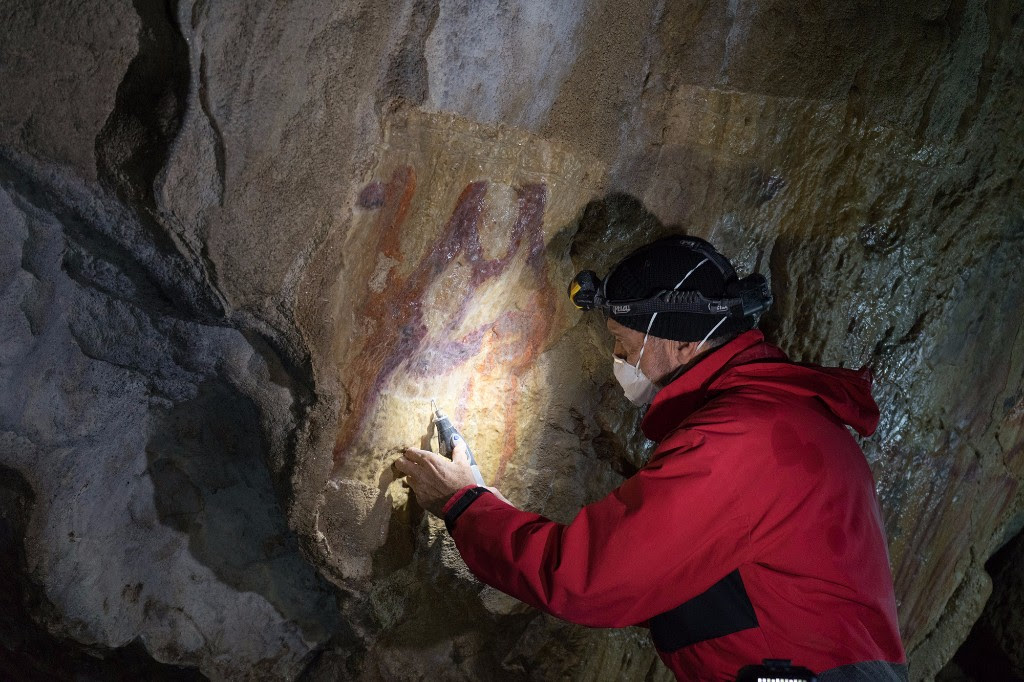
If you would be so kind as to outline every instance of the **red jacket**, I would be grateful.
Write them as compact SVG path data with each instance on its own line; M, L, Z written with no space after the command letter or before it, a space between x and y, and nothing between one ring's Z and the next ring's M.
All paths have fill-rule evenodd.
M859 661L904 662L885 538L872 475L864 456L846 425L867 436L876 429L879 413L870 393L870 373L792 363L756 329L713 351L657 394L641 425L646 436L659 443L648 464L603 499L583 508L570 524L563 525L503 503L496 496L465 488L444 507L453 537L467 565L480 580L562 619L594 627L648 625L660 656L680 680L732 680L740 667L769 658L786 658L818 672Z

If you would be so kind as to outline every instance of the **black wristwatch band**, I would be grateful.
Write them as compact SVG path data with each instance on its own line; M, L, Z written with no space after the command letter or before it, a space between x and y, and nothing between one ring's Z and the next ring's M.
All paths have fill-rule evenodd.
M444 516L444 522L449 533L452 533L456 520L480 495L491 492L483 487L476 487L465 492L447 512Z

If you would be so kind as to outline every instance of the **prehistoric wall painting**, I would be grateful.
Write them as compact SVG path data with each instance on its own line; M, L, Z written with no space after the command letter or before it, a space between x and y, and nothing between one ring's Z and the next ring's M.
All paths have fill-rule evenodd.
M504 399L505 437L514 446L515 384L537 358L559 307L544 254L543 219L548 186L541 181L513 188L514 197L500 197L499 202L511 200L514 217L505 234L505 252L489 258L481 242L489 184L486 180L472 181L464 189L436 241L404 272L394 267L406 260L400 245L401 230L409 216L409 205L416 190L416 169L405 166L394 169L388 182L371 182L362 191L357 205L363 210L380 212L375 228L377 261L359 314L363 321L359 366L365 380L351 395L350 409L335 446L334 461L340 467L367 417L400 367L405 379L430 384L464 368L478 370L457 384L456 396L444 396L457 402L459 416L466 417L466 398L471 396L476 377L512 383ZM504 288L525 290L508 292L503 296L528 305L528 312L501 305L500 298L478 302L476 294L490 280L504 278L515 264L522 269ZM487 306L480 321L466 325L474 306ZM497 479L511 449L503 446Z
M394 453L406 446L425 444L430 430L429 400L435 397L470 441L488 484L501 484L509 463L523 443L519 415L524 396L543 403L546 393L541 356L558 336L578 320L564 293L573 269L567 252L582 208L599 190L600 173L554 144L532 139L519 132L489 129L453 117L412 114L389 125L381 158L354 200L352 224L342 252L344 289L334 292L337 300L335 349L344 401L339 417L330 486L377 486Z

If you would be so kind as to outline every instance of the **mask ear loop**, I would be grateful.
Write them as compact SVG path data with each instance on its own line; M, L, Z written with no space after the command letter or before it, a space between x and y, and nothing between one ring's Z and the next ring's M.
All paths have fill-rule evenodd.
M725 316L708 333L700 343L697 347L695 352L699 352L701 348L708 340L712 335L728 318L728 316Z
M647 328L641 350L636 363L635 368L636 376L640 377L640 364L649 334L658 313L656 311L652 316ZM711 259L705 258L690 270L675 286L671 291L676 291L695 271Z

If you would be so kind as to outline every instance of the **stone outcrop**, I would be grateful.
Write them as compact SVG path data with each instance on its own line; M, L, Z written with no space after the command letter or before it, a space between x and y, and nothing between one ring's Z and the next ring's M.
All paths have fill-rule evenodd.
M984 679L1016 680L1024 678L1024 650L1021 646L1022 616L1024 609L1024 580L1019 569L1024 553L1024 535L1019 535L998 551L986 564L986 570L992 577L992 594L970 634L952 661L938 678L944 682L958 682L963 680Z
M274 368L240 330L209 320L187 290L202 291L176 256L159 252L128 211L34 172L32 168L7 158L0 169L4 308L3 423L0 439L5 467L21 472L35 500L23 532L25 571L39 585L46 608L35 615L52 634L101 650L121 648L139 639L158 661L202 667L207 675L227 677L246 667L273 677L290 677L301 671L308 653L342 628L331 588L299 554L267 467L270 447L282 448L289 435L260 414L287 413L292 402L285 388L275 387ZM178 301L164 285L164 278L177 278ZM148 269L143 258L161 262L168 270Z
M422 512L390 466L403 446L430 442L429 400L435 396L468 436L486 478L517 503L563 522L643 465L646 447L613 379L602 324L574 311L563 296L568 277L583 267L603 271L637 244L680 228L712 240L744 271L768 275L777 304L761 325L794 359L874 369L883 417L878 433L863 441L884 507L901 620L914 679L932 679L968 635L992 591L984 562L1024 524L1024 293L1022 70L1024 19L1011 1L921 0L887 8L768 3L513 3L424 0L343 3L85 2L15 0L1 9L0 199L0 568L17 579L0 600L19 607L23 626L0 635L21 668L60 651L63 670L123 664L143 675L221 679L666 679L642 630L591 631L544 616L472 579L439 521ZM989 613L1012 607L1019 589L999 587Z

